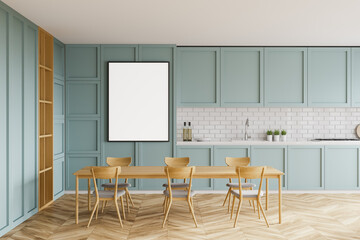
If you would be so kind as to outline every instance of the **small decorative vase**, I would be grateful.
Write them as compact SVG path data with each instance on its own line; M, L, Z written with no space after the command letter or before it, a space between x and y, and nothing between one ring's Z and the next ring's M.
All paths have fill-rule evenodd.
M286 142L286 135L281 135L281 140L282 142Z
M272 142L273 138L273 136L271 135L267 135L267 141L268 141Z
M281 135L274 135L274 140L275 142L279 142L280 136Z

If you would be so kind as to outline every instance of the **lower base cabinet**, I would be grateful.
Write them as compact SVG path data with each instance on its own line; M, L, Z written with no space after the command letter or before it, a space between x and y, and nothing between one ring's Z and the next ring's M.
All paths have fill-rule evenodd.
M342 147L334 146L325 146L325 189L330 190L352 190L359 189L360 182L359 175L360 170L359 161L359 148L350 146L340 146Z
M288 169L287 173L288 179L288 190L319 190L324 189L324 147L320 146L288 146Z
M270 166L275 168L285 173L282 177L282 189L286 189L287 187L286 181L287 179L287 146L251 146L251 166ZM278 179L269 179L269 190L278 190ZM257 184L257 188L259 185L259 180L255 180L257 181L252 181ZM262 189L265 190L265 182L264 180Z
M250 146L214 146L214 166L227 166L225 162L225 158L228 157L250 157ZM214 179L214 190L226 190L229 188L225 186L229 181L229 179ZM238 180L233 178L233 182L238 182Z
M212 152L213 150L213 146L179 146L181 147L177 147L177 157L188 157L190 158L190 162L189 166L212 166L213 164L213 156ZM213 179L193 179L192 188L192 189L197 190L212 190L213 188Z

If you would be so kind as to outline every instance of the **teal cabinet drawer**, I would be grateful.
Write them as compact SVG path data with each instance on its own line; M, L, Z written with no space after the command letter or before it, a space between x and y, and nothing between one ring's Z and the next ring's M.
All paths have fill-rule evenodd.
M287 146L251 146L251 166L270 166L275 168L285 173L282 177L282 190L287 188L286 180L287 180ZM278 190L278 179L269 179L269 190ZM265 179L262 186L265 191ZM255 183L259 186L259 180L255 181Z
M314 146L316 147L308 146L289 146L288 149L288 190L317 190L324 189L324 148L321 146Z
M306 106L307 102L307 48L265 48L265 68L264 72L265 84L265 106Z
M227 166L225 162L225 158L228 157L249 157L250 155L250 146L214 146L214 166ZM224 190L229 189L225 186L229 181L229 179L214 179L214 189L217 190ZM233 179L234 182L239 182L235 179Z
M262 92L263 86L263 48L242 48L221 48L221 106L263 106L263 96Z
M349 106L350 102L350 96L349 92L350 88L350 48L309 48L308 51L308 91L308 106L327 106L334 107Z
M352 72L352 88L351 86L352 92L352 106L357 107L359 107L360 105L360 48L352 48L352 68L351 66Z
M177 147L177 157L188 157L190 158L190 162L189 166L212 166L213 158L212 154L213 148L212 146L180 146L182 147ZM196 190L211 190L213 187L213 180L211 179L193 179L193 189Z
M330 146L325 146L325 189L330 190L346 190L359 189L359 148L357 147L344 146L340 147Z
M198 48L188 47L177 48L177 70L176 77L178 96L178 105L181 106L220 106L220 92L219 88L220 68L220 49L216 48L196 47Z

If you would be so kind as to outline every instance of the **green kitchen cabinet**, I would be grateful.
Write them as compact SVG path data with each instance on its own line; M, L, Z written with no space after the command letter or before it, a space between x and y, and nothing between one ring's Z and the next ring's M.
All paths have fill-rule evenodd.
M258 106L263 106L263 48L242 47L232 48L223 47L221 50L221 106L228 107L234 107L249 106L253 107Z
M350 48L308 48L308 106L315 107L339 107L350 106L350 66Z
M227 166L225 162L225 158L228 157L250 157L250 146L214 146L214 166ZM214 189L217 190L226 190L229 188L225 185L230 181L227 179L214 179ZM233 182L238 182L235 178Z
M352 65L351 70L352 68L352 75L351 73L352 79L352 87L351 85L352 93L352 100L351 102L353 107L359 107L360 105L360 48L352 48L352 62L351 60Z
M190 158L190 162L189 166L212 166L213 164L213 146L178 146L177 149L177 157L188 157ZM213 188L213 179L193 179L193 185L192 189L197 190L212 190Z
M324 189L324 146L288 146L288 169L287 173L288 190L320 190Z
M289 48L265 48L265 56L264 73L265 89L264 93L265 97L265 106L306 106L307 102L307 48Z
M173 131L172 131L174 123L173 118L174 109L173 106L173 64L174 52L175 50L174 45L139 45L139 61L166 61L170 62L170 83L169 87L170 91L169 96L169 113L170 119L169 124L170 137L168 142L143 142L137 143L137 154L140 166L164 166L164 157L173 157ZM144 190L158 190L163 189L162 184L166 182L166 179L139 179L139 189Z
M359 150L358 146L325 146L325 190L350 190L359 189L359 173L360 169L359 164Z
M262 146L258 145L256 146L251 146L251 166L270 166L275 168L285 173L285 174L281 179L281 183L282 189L287 189L287 146L278 145L274 146ZM278 179L269 179L269 190L278 190ZM259 179L253 182L259 187ZM265 190L265 180L264 180L262 189Z
M177 55L176 59L177 65L176 73L177 105L185 107L188 106L216 107L220 106L220 48L206 47L177 47Z

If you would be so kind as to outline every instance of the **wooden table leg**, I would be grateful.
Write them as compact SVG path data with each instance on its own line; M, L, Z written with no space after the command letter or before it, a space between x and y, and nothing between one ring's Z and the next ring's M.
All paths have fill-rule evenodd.
M88 211L92 210L91 209L91 187L90 189L91 184L91 180L89 177L88 182Z
M281 178L283 176L279 175L278 178L278 190L279 206L279 224L281 224L282 220L282 215L281 217L282 213L282 191L281 193L282 189Z
M270 179L266 178L266 210L268 210L269 196L269 180Z
M76 205L75 208L76 208L75 211L75 220L76 224L78 224L78 220L79 208L79 179L77 175L76 177L76 187L75 191L76 189L75 198L76 196L75 202L76 200L75 205Z

